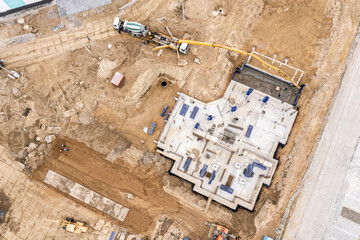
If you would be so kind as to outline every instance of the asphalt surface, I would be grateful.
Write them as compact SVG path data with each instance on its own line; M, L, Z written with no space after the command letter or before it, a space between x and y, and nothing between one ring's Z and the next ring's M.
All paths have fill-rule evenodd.
M334 104L310 166L309 171L302 190L291 213L283 238L287 240L297 239L301 240L306 239L359 239L360 233L360 224L357 223L360 217L360 146L356 152L359 140L360 131L360 44L358 44L350 61Z

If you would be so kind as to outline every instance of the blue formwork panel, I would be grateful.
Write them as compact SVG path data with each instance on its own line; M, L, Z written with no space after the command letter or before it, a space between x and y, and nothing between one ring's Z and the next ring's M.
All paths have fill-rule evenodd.
M209 181L209 184L211 184L215 177L216 171L213 171L213 172Z
M191 115L190 116L191 119L195 119L196 116L199 109L199 108L195 106L192 111Z
M252 93L254 89L253 88L249 88L247 92L246 91L246 96L248 96Z
M109 239L109 240L113 240L115 236L115 232L114 230L111 234L110 238Z
M168 118L170 114L170 110L169 110L166 115L164 119L166 121Z
M200 176L202 179L205 175L208 168L208 167L205 163L204 165L200 172Z
M188 157L184 164L183 169L187 171L192 161L192 158Z
M180 111L180 115L185 116L189 108L189 105L188 105L184 103Z
M254 167L253 164L249 164L244 175L245 177L250 178Z
M162 118L164 116L169 106L167 105L166 105L160 115Z
M253 162L253 165L264 170L268 169L267 168L261 164L256 162Z
M250 137L251 133L252 133L253 127L252 125L249 125L245 136L248 138Z
M268 95L267 97L266 95L262 100L263 103L267 103L269 99Z
M152 135L154 130L156 126L156 122L153 122L151 127L148 132L149 135Z
M227 186L223 184L221 184L220 189L225 191L231 194L232 194L234 190L230 187Z

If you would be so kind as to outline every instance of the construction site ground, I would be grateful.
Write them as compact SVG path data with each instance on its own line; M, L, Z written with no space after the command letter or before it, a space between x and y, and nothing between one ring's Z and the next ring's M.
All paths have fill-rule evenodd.
M6 239L73 239L74 235L61 229L54 221L67 216L86 221L91 225L88 234L75 237L83 239L108 239L111 231L121 231L131 236L156 236L160 239L170 239L170 235L187 236L191 239L207 239L209 227L203 224L207 221L227 226L232 234L239 235L244 239L260 239L264 234L274 236L290 197L296 190L315 148L344 71L347 58L360 23L360 3L356 1L315 0L243 0L185 0L185 22L177 0L139 0L121 12L121 18L146 24L153 30L166 33L165 26L169 27L174 36L201 41L225 43L249 50L255 45L257 51L270 56L277 54L277 59L289 58L289 64L306 71L302 81L306 86L298 102L299 113L287 145L278 151L279 165L271 185L263 188L253 212L240 208L234 212L214 202L205 213L207 199L192 192L190 184L168 174L172 162L155 153L155 142L164 124L160 114L165 105L174 106L176 93L180 91L203 101L212 101L222 96L235 68L241 65L245 57L225 50L201 46L191 46L188 54L181 57L186 66L177 66L177 53L165 49L160 56L151 50L154 46L127 34L118 34L112 27L112 21L126 1L114 1L110 4L73 15L74 19L67 17L60 17L55 3L0 19L0 58L5 60L5 66L20 73L21 77L15 80L8 78L4 71L0 71L0 151L1 155L0 208L9 211L0 227L0 236ZM124 222L118 221L44 184L42 180L48 168L129 208L129 213ZM116 71L125 73L126 79L123 88L117 88L109 82ZM153 135L144 134L143 128L155 121L157 125ZM163 231L159 228L165 217L174 220L170 228ZM58 152L64 142L70 148L69 152ZM164 79L169 83L165 89L159 85ZM88 47L92 54L85 50L79 39ZM24 18L24 25L17 22L18 18ZM62 22L65 27L53 31ZM194 62L195 57L200 59L200 64ZM46 137L53 140L46 144ZM215 14L221 7L222 13Z

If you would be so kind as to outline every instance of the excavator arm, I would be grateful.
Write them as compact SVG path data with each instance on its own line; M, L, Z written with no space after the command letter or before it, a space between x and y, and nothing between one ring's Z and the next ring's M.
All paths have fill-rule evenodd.
M189 40L180 39L177 42L179 46L182 43L187 43L193 45L197 45L215 47L221 48L236 52L245 55L250 56L259 61L264 65L268 67L283 77L288 81L295 85L296 87L300 89L301 88L290 76L280 69L279 68L272 65L263 60L259 57L254 54L248 52L244 50L238 49L228 45L222 44L204 42Z

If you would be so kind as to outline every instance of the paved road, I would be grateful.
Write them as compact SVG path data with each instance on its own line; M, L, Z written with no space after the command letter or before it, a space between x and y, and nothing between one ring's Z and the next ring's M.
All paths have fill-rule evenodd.
M351 161L349 169L342 188L329 224L324 234L324 239L359 239L360 229L360 216L359 212L360 208L360 140L359 142L354 155Z
M289 240L296 239L359 239L360 233L360 222L356 223L358 216L360 220L360 182L359 151L355 155L355 150L358 144L360 133L360 44L358 44L344 76L343 81L327 123L311 164L304 186L299 196L288 223L283 239ZM347 212L350 208L351 218Z

